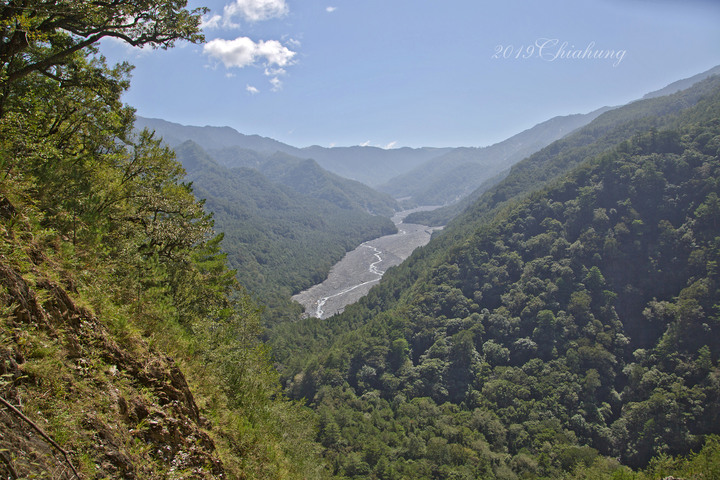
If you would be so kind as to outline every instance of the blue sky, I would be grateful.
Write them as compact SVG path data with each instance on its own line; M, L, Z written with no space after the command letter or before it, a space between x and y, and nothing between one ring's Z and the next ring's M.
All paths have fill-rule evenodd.
M190 7L205 6L211 8L204 21L205 45L180 44L168 51L136 50L109 40L101 48L111 62L127 60L135 65L131 89L123 98L142 115L184 124L230 126L243 133L264 135L298 147L312 145L333 146L370 145L388 148L406 146L482 146L492 144L559 114L585 113L605 105L618 105L720 64L720 0L507 0L503 1L467 0L208 0L204 2L189 1Z

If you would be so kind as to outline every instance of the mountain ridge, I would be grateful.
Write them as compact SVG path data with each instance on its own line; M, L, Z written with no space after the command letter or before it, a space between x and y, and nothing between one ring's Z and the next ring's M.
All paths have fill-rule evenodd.
M203 127L182 125L160 119L147 118L138 116L136 122L136 129L146 128L156 131L171 148L187 140L192 140L205 149L215 150L228 147L237 147L258 152L265 156L280 152L302 159L312 158L322 167L344 177L371 185L398 174L397 167L392 164L414 165L445 152L450 149L429 147L415 149L407 147L390 149L368 146L334 147L330 148L315 146L301 148L292 146L267 137L243 134L230 127L221 127L209 126ZM353 165L358 159L366 164L359 167Z
M259 161L280 152L301 159L313 159L323 168L336 174L377 188L398 198L410 195L400 184L414 177L427 177L451 166L476 165L490 155L496 164L510 159L508 165L589 121L610 107L604 107L587 114L576 114L554 117L496 144L484 147L426 147L414 148L406 147L387 149L369 146L329 147L313 146L298 148L267 137L243 134L230 127L201 126L189 126L153 118L137 117L136 128L147 128L155 131L170 146L176 146L187 140L192 140L204 149L215 153L227 149L245 150L245 155L253 156ZM453 199L446 196L439 199L426 194L418 202L447 203ZM434 182L434 185L446 183L442 178ZM480 166L482 172L487 171L487 163ZM456 172L447 172L449 176L458 176ZM479 160L475 159L477 153L483 158ZM436 162L435 168L427 166ZM426 185L424 189L433 189Z
M520 160L558 139L587 124L612 107L604 107L588 113L553 117L502 141L486 147L459 147L443 155L426 162L408 173L392 179L377 189L393 194L396 198L411 197L414 204L433 205L441 205L454 203L472 192L484 183L507 169Z

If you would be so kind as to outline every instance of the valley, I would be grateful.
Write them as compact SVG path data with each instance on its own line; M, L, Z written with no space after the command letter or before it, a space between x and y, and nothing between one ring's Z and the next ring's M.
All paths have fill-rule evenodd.
M396 141L345 147L296 147L228 127L188 126L138 116L122 99L130 87L130 64L109 65L96 47L95 31L138 46L171 47L174 41L205 42L202 29L220 20L179 2L3 2L0 12L0 248L0 479L134 479L361 480L597 480L720 479L720 66L619 106L552 118L489 146L395 147ZM435 119L438 129L457 130L464 113L452 105ZM498 124L509 121L482 103L463 100L463 107ZM393 112L394 103L376 96L362 108ZM266 64L277 87L287 62ZM355 121L354 114L339 104L330 120ZM207 115L222 106L199 88ZM300 75L289 76L283 99L290 99ZM261 120L241 110L251 130L259 128ZM267 110L280 123L285 102ZM246 92L260 102L263 92L247 83ZM322 111L302 115L315 128ZM502 109L522 106L521 88L513 100ZM256 49L266 55L276 43L268 40ZM433 115L426 109L414 116L424 124ZM257 45L248 38L238 38L233 45ZM215 52L224 39L206 42ZM345 16L347 2L332 18Z
M428 227L423 225L403 223L403 219L408 215L415 212L432 210L438 207L421 207L398 212L392 219L398 229L397 233L383 236L373 240L367 241L345 255L342 260L333 266L326 280L292 297L296 301L305 307L305 316L324 319L342 311L347 305L355 302L364 295L380 280L387 269L400 264L417 248L429 243L432 233L439 227Z

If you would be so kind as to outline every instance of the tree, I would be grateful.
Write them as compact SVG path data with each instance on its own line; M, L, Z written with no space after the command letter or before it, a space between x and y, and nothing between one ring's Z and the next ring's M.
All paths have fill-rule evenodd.
M11 0L0 5L0 116L12 86L31 73L37 72L64 85L77 85L104 78L103 69L85 70L78 67L75 54L84 50L92 49L94 44L107 37L119 39L133 46L150 46L154 48L167 48L173 46L176 40L185 40L195 43L203 41L204 37L199 31L200 17L208 10L201 8L190 11L186 9L187 0L93 0L89 1L69 0Z

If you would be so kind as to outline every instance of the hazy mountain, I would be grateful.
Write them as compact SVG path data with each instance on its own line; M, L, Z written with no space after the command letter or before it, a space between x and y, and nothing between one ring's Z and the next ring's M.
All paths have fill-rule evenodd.
M147 128L154 131L165 140L167 144L174 147L187 140L191 140L206 150L215 150L231 147L249 151L247 155L253 155L250 151L266 156L281 152L302 159L313 159L323 168L341 176L372 186L378 185L394 177L410 170L430 159L448 152L452 148L422 148L416 149L408 148L388 149L366 146L340 147L327 148L318 146L299 148L268 138L255 135L244 135L229 127L201 126L187 126L158 119L137 117L136 129Z
M643 127L642 123L632 122L645 118L647 123L652 116L662 117L692 105L703 95L707 94L707 90L712 83L705 83L697 88L689 88L705 79L720 74L720 65L701 74L675 82L661 90L645 95L642 99L614 109L608 109L589 124L534 154L526 161L521 162L511 169L502 172L482 184L473 192L459 202L431 211L415 213L407 217L406 221L430 225L444 225L464 211L486 192L510 173L510 178L499 187L493 197L486 197L482 204L484 209L489 209L491 204L510 198L515 194L556 175L557 173L616 142L618 138L624 138ZM565 162L563 166L556 165L559 162ZM556 156L557 152L562 150L562 154ZM474 207L475 211L482 210Z
M135 124L136 129L147 128L156 132L169 145L173 147L190 139L204 149L214 149L233 146L240 146L246 149L269 153L294 148L275 140L257 135L245 135L230 127L204 126L188 126L166 121L161 119L147 118L137 116Z
M609 108L603 108L589 113L555 117L491 146L478 148L457 148L443 155L428 161L409 172L394 178L377 188L397 198L405 198L414 205L440 205L453 203L471 193L487 181L510 168L513 164L578 128L589 123Z
M720 75L720 64L706 71L688 78L676 81L663 88L653 92L651 92L643 96L643 99L653 98L672 94L690 87L696 83L701 81L713 75Z
M328 148L317 146L299 148L257 135L244 135L229 127L200 126L187 126L161 120L138 117L135 127L152 129L172 147L188 140L192 140L222 162L233 161L257 168L268 157L279 152L301 159L312 159L321 167L340 176L375 187L396 198L410 197L411 204L442 204L454 202L471 192L485 181L531 153L590 121L604 110L589 113L553 118L495 145L486 147L432 148L411 148L385 149L367 146L339 147ZM223 153L224 148L233 151Z
M312 146L302 149L303 154L314 159L324 168L345 177L360 181L370 186L377 187L392 178L407 172L429 160L454 150L453 148L434 148L430 147L386 149L368 146L360 146L327 148L316 146Z
M375 190L360 182L342 177L323 168L314 159L303 159L279 152L267 156L258 152L237 147L228 147L218 150L209 150L208 154L221 164L229 168L238 167L255 168L272 181L284 184L298 192L329 201L344 208L359 208L378 215L390 216L399 209L397 202L389 195Z

